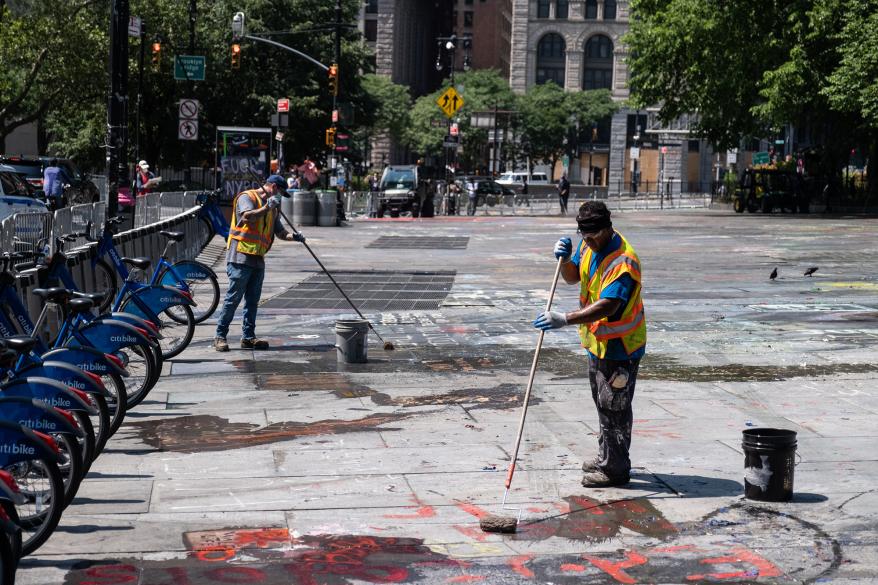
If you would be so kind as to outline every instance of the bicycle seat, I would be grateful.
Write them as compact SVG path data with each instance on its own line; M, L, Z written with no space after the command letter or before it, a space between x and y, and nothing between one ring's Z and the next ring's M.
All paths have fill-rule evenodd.
M51 288L36 288L31 290L31 292L42 299L46 302L64 302L70 299L72 295L71 291L62 287L53 287Z
M134 267L142 270L146 270L150 265L152 261L148 258L144 257L122 257L121 260L124 263L130 265Z
M163 230L158 233L163 236L176 242L180 242L184 239L185 235L183 232L173 231L167 231Z
M8 349L20 354L29 352L37 342L37 340L31 337L22 335L10 337L4 339L4 344Z
M94 301L89 298L74 298L69 301L68 306L72 312L76 314L88 312L92 309L94 305Z
M91 300L95 304L99 304L106 299L108 295L108 291L90 293L78 291L74 291L73 294L76 299L87 299Z

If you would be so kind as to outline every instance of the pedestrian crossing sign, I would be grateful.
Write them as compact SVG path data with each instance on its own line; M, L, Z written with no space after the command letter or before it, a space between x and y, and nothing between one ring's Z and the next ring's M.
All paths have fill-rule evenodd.
M461 95L453 87L449 87L437 100L436 103L445 114L449 118L453 117L458 110L463 107L464 101Z

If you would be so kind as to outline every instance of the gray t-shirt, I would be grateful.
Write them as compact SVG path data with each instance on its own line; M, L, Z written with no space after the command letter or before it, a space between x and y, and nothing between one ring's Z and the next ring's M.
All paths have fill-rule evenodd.
M237 250L237 241L232 240L232 244L228 247L226 259L227 263L240 264L253 267L260 268L264 267L264 257L262 256L242 253ZM236 217L239 218L246 212L257 208L250 197L242 196L237 198L236 213ZM274 235L279 236L283 236L286 232L282 225L279 213L276 216L274 227ZM265 193L260 191L260 196L263 196L263 202Z

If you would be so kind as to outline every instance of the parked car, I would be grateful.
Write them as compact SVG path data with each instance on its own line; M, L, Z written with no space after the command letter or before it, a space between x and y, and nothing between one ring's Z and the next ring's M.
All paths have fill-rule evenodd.
M512 189L520 193L524 183L524 180L528 175L526 171L505 172L497 179L497 183ZM533 172L527 181L529 186L538 185L547 185L551 184L546 173L538 172Z
M44 202L36 198L36 191L26 183L13 167L0 163L0 221L16 213L38 211L45 211L49 210Z
M454 180L460 189L461 193L468 197L467 210L468 215L474 215L477 207L484 205L491 207L498 205L514 206L516 199L516 195L514 191L489 177L479 176L459 176Z
M397 218L401 213L410 212L413 217L434 217L434 207L435 183L427 178L428 171L421 166L413 165L393 165L385 168L379 185L379 191L377 195L376 210L377 217L382 217L386 214Z
M65 196L67 200L67 205L71 205L96 202L100 200L100 193L96 185L83 174L72 160L47 156L33 157L2 155L0 159L0 164L5 164L10 166L30 184L39 190L43 190L43 174L46 167L53 158L57 161L60 167L64 168L70 180L69 185L65 190Z

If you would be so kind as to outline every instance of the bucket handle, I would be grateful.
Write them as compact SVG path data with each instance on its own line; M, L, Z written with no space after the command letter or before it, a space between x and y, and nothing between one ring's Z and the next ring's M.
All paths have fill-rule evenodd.
M796 460L794 466L796 467L801 463L803 459L801 455L797 450L795 454Z

